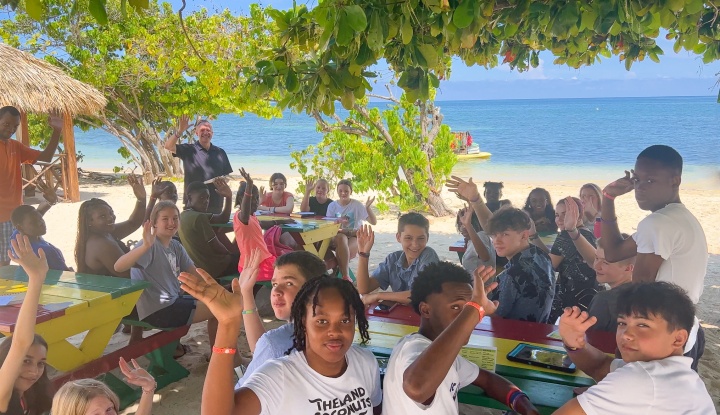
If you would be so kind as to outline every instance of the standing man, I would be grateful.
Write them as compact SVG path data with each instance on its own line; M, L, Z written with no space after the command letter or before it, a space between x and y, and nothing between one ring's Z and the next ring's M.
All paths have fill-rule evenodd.
M195 133L199 140L192 144L177 144L178 140L189 127L189 116L181 116L179 123L179 128L175 133L171 134L163 147L172 153L174 157L180 158L183 162L184 178L184 200L187 201L187 188L188 184L196 181L205 182L220 176L228 175L233 171L226 153L223 149L211 144L213 133L212 126L208 120L199 120L195 126ZM223 209L223 198L215 190L213 182L207 184L210 195L210 199L207 212L219 214Z
M601 218L602 247L609 262L622 261L637 255L632 276L632 282L643 282L664 281L676 284L685 290L693 303L697 304L703 291L708 259L707 241L700 223L681 201L679 194L683 164L682 156L672 147L662 145L653 145L642 151L637 157L634 170L626 171L625 176L606 186L602 193ZM618 227L614 199L633 191L640 209L652 212L638 224L636 232L629 238L623 238ZM704 332L696 318L685 348L685 355L694 358L692 367L697 371L697 364L704 351Z
M10 237L13 231L11 220L11 212L23 203L22 190L22 181L21 164L33 164L38 161L50 162L57 148L63 125L62 117L49 116L49 123L53 130L52 136L46 148L42 151L30 148L18 141L11 138L15 133L21 122L21 118L19 110L11 105L0 108L0 266L9 265L10 259L7 252L10 246Z

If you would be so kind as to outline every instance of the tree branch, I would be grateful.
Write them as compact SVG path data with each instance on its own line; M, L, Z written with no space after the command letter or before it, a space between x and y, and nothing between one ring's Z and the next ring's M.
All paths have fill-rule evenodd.
M178 12L179 17L180 21L181 27L185 35L185 36L197 57L201 60L202 64L206 62L203 56L200 55L193 42L189 36L187 32L182 14L186 6L186 0L182 0L182 5Z

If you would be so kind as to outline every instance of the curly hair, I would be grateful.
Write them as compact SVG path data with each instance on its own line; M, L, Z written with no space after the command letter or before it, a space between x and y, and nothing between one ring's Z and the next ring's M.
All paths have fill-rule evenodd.
M550 193L546 189L537 187L531 190L524 204L523 209L530 214L532 212L532 208L530 204L530 198L533 193L541 193L545 197L546 201L544 216L549 219L551 223L554 223L555 218L555 214L554 205L551 198Z
M327 289L333 289L337 290L344 300L346 313L349 317L352 311L355 315L356 322L360 335L362 344L367 343L370 339L368 330L369 324L365 314L365 306L356 288L348 281L338 278L325 275L311 279L303 285L297 294L291 308L291 319L294 323L293 340L293 348L287 351L288 355L293 349L300 351L306 351L306 321L307 307L311 304L314 316L318 302L318 298L320 291Z
M466 283L472 286L474 282L472 276L462 267L449 261L442 261L427 265L417 276L412 283L410 297L412 306L416 313L420 314L419 306L421 302L425 302L430 295L434 293L441 293L443 283Z
M104 206L112 209L106 201L98 198L93 198L82 203L79 209L78 216L78 228L75 249L75 256L77 267L77 272L83 273L90 271L85 263L86 255L87 241L90 235L90 223L93 210L99 207Z
M49 412L51 408L53 392L52 385L47 373L47 369L43 371L38 380L23 394L28 405L28 415L40 415ZM12 338L6 338L0 345L0 366L4 363L8 355L12 342ZM48 350L47 342L40 336L36 334L31 345L39 345Z

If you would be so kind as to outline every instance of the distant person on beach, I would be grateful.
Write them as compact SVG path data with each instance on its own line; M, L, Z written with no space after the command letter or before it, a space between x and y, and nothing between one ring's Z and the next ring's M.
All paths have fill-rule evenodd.
M363 224L366 219L372 225L376 225L377 221L376 217L371 207L376 197L368 197L366 204L351 198L352 192L352 182L349 180L340 180L336 189L338 200L334 201L329 205L327 213L328 217L338 217L341 225L339 232L333 240L333 246L336 252L339 270L343 277L349 280L349 261L356 256L358 251L357 237L357 231Z
M21 115L19 110L11 106L0 107L0 178L0 238L0 266L8 265L10 261L7 252L10 246L10 238L13 231L13 226L11 220L11 214L14 209L23 204L22 186L23 186L21 164L33 164L39 161L50 162L58 146L59 140L63 126L63 119L58 116L51 115L48 120L53 132L51 137L45 149L41 151L31 148L12 138L21 123Z
M382 301L390 301L405 304L410 304L410 289L415 278L427 265L440 261L437 253L427 245L429 238L429 221L421 214L412 212L401 215L398 221L398 230L395 238L401 245L402 249L389 254L370 275L369 268L370 252L374 244L374 233L369 225L364 225L357 230L357 239L359 260L356 277L358 290L363 297L363 301L367 306ZM384 291L375 292L378 288Z
M598 244L594 264L598 283L606 284L610 289L598 292L592 300L589 307L588 314L598 319L597 322L589 330L596 330L614 332L617 330L617 297L620 292L617 288L632 282L632 273L634 268L635 256L618 262L610 263L605 257L604 250L601 245L601 238L597 240ZM629 238L629 235L623 233L623 238Z
M215 179L212 192L208 186L201 182L192 182L187 186L186 205L180 217L179 235L183 245L196 267L204 270L214 278L229 275L236 274L239 257L239 253L236 245L223 243L218 236L212 225L227 224L230 218L232 206L232 191L223 178ZM216 193L224 198L224 206L220 214L208 212L210 196L211 193Z
M491 212L494 212L501 208L502 206L511 205L510 200L506 199L501 200L502 196L502 191L504 187L503 182L495 182L487 181L483 183L484 191L483 196L484 194L486 206L489 208Z
M543 188L534 188L529 194L524 205L523 209L530 216L534 223L536 231L540 233L553 233L557 232L557 226L555 222L555 213L549 192Z
M698 303L703 290L708 260L707 242L701 224L680 200L679 191L682 179L683 158L672 146L654 145L643 150L638 156L633 170L625 172L625 176L606 186L603 191L602 214L602 241L607 261L618 262L637 255L633 272L633 282L665 281L675 283L685 290L694 304ZM623 239L618 226L614 199L632 191L634 195L640 209L652 212L639 223L632 238ZM697 363L704 350L704 332L696 318L684 351L686 355L694 358L693 369L697 369Z
M601 219L602 191L599 186L593 183L587 183L582 186L580 190L579 196L583 204L584 212L583 219L583 223L586 228L592 230L594 234L598 239L601 235Z
M326 216L328 206L334 201L329 198L329 184L327 180L321 178L315 181L309 180L306 182L304 196L300 208L302 212L312 212L317 216ZM315 195L313 196L309 196L314 189Z
M548 254L538 247L530 243L531 233L531 220L528 214L522 210L508 206L504 207L493 213L486 206L475 183L470 179L466 181L454 175L447 183L448 189L462 199L467 200L478 216L482 227L492 236L497 254L508 259L505 269L497 276L498 288L492 299L500 302L494 315L509 319L546 323L550 314L555 290L555 281L552 263Z
M67 265L61 250L45 240L42 236L46 234L47 230L46 224L43 218L44 214L57 202L57 196L52 189L48 189L45 193L46 202L40 204L37 209L29 205L21 205L12 211L11 220L15 229L13 232L11 239L15 239L20 235L27 236L35 253L38 254L39 249L43 249L50 269L65 271L73 271Z
M170 135L164 144L164 148L172 153L174 157L180 158L183 164L184 178L184 197L187 204L188 185L193 182L207 182L210 196L207 212L219 214L223 211L223 198L216 190L214 182L208 182L216 178L230 174L233 170L226 153L223 149L212 144L213 132L212 126L208 120L199 120L195 126L195 134L198 140L193 143L177 144L178 140L189 127L189 116L181 116L178 130Z
M290 193L285 191L287 184L287 178L281 173L273 173L269 179L269 183L271 191L260 196L260 204L257 209L266 211L270 211L270 213L279 213L290 214L294 209L294 196Z
M466 249L462 257L462 266L470 273L474 273L479 266L486 266L495 268L497 264L497 257L494 246L490 237L481 227L479 220L472 207L466 206L458 211L456 219L456 228L463 237L465 241Z

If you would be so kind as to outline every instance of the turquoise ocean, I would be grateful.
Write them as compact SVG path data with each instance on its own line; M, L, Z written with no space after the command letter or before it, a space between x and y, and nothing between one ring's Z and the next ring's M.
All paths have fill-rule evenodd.
M720 107L715 96L699 97L677 97L455 101L437 102L446 123L454 131L469 131L482 150L493 154L489 160L459 161L453 172L459 175L475 177L479 180L534 181L543 180L612 180L631 168L638 153L651 144L669 144L681 153L685 162L684 181L702 181L718 174L720 163ZM234 168L244 167L254 175L268 175L276 171L292 175L290 153L321 141L314 120L306 115L286 112L283 118L267 120L251 115L221 115L213 123L215 134L212 142L226 150ZM77 149L85 156L80 166L86 169L107 169L122 165L123 160L115 150L120 144L116 138L100 129L87 132L76 131ZM372 106L385 107L385 103L371 103ZM337 111L341 117L347 113L341 109Z

